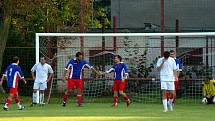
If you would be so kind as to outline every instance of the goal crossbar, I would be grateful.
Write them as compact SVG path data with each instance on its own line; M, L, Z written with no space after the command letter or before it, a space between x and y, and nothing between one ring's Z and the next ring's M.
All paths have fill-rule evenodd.
M163 36L167 37L182 36L215 36L215 32L184 32L182 33L36 33L36 63L40 62L39 61L39 42L40 37L45 37L43 36L52 37L67 37L71 36L76 37L92 37L96 36L101 37L119 37L128 36L132 37L139 36L149 36L156 37Z

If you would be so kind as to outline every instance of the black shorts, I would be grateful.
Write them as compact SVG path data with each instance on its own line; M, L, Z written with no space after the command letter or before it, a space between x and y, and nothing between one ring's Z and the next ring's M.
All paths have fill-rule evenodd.
M214 96L213 96L209 98L207 97L206 96L207 102L207 104L213 104L213 100Z

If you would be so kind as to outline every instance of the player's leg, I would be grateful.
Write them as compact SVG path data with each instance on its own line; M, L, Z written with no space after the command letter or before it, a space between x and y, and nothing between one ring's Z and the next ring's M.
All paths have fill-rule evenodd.
M39 91L39 85L40 87L39 83L35 82L34 83L33 88L32 101L31 107L37 104L38 102L39 104L39 99L38 101L39 98L38 97L39 93L38 95Z
M67 102L68 93L72 91L74 87L74 81L72 79L68 79L67 82L67 89L64 93L63 100L63 102L62 106L65 107Z
M175 88L173 100L174 105L176 102L176 96L177 92L176 92L179 88L179 80L177 80L174 82Z
M25 107L20 104L20 99L18 95L18 91L15 95L14 93L15 100L19 110L23 110L24 108Z
M40 91L39 98L39 103L40 105L44 105L45 104L44 101L44 90L40 90L39 93Z
M123 91L125 87L126 83L126 81L122 82L121 82L119 86L119 94L123 97L127 104L127 108L131 103L131 102L126 93L123 92L125 91Z
M166 96L168 102L170 96L170 92L168 91L166 91Z
M44 101L44 93L46 88L47 90L47 83L45 82L43 83L41 83L39 88L40 90L40 95L39 93L40 99L39 101L40 105L44 105L45 104Z
M75 80L75 84L77 88L77 105L80 107L82 104L82 94L83 90L82 92L83 88L83 81L81 80Z
M170 111L173 111L173 102L175 95L175 86L174 82L167 82L167 90L169 90L170 94L170 95L169 99L168 104Z
M167 104L167 95L166 94L167 90L166 92L167 88L166 82L161 82L161 86L162 98L163 107L163 111L166 112L168 111Z
M120 81L114 80L113 90L114 92L114 98L113 105L111 106L116 107L118 104L118 93L119 87L119 83L118 82Z
M16 93L16 89L14 88L10 88L9 91L9 97L6 99L5 104L3 107L3 109L7 111L13 98L14 98L14 94Z

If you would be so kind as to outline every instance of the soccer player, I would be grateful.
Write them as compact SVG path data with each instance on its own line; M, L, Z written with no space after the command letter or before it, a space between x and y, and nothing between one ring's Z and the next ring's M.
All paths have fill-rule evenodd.
M19 110L25 109L23 108L25 107L20 104L20 99L18 95L18 83L19 79L22 79L26 85L26 82L24 78L24 76L21 70L21 69L18 64L19 64L19 57L15 56L13 58L12 64L9 65L6 69L2 77L0 84L1 87L3 82L3 81L6 76L7 82L7 86L9 89L9 96L6 100L5 105L3 107L4 110L7 111L11 102L13 99L14 97Z
M208 78L207 80L203 82L203 88L202 86L203 96L202 103L207 104L214 104L215 102L215 86L213 80L210 79L212 78Z
M92 69L97 75L101 75L101 73L97 71L96 70L93 66L88 63L87 61L83 60L83 53L79 52L76 53L76 58L70 60L67 64L64 72L64 76L65 80L67 80L67 89L64 94L63 101L63 102L62 106L65 107L66 105L68 93L71 92L76 86L77 92L77 104L79 107L82 106L82 93L83 87L82 72L84 68ZM69 77L67 78L67 75L69 71Z
M128 78L128 70L125 64L125 63L122 62L122 57L119 55L115 55L114 59L114 63L116 63L107 71L105 72L108 73L114 72L115 74L115 78L113 87L114 93L114 101L112 106L115 107L117 107L118 101L118 91L121 96L122 94L122 96L126 102L127 104L127 108L131 103L131 102L127 95L123 91L125 87L127 78Z
M176 101L176 92L179 88L179 75L182 70L182 65L181 61L177 58L176 59L176 54L174 50L170 50L170 57L174 58L176 63L177 71L176 69L177 75L177 77L174 83L175 87L175 92L174 97L173 100L174 98L173 103L177 102Z
M32 102L31 106L33 106L37 104L38 102L38 96L37 92L39 91L39 103L40 105L44 105L45 104L44 101L44 92L47 87L47 83L51 80L53 72L53 71L52 67L48 64L47 65L45 57L41 57L40 60L40 62L34 65L31 70L33 80L35 80L33 88L33 91ZM35 71L36 73L36 78L35 75Z
M174 82L175 81L177 77L177 73L176 71L177 69L175 61L172 57L168 57L170 56L170 52L169 51L165 51L163 55L165 56L163 57L158 59L157 64L157 68L160 73L161 88L162 92L162 98L163 106L164 110L162 111L167 112L168 110L167 106L168 108L169 106L170 111L173 111L173 100L175 87ZM166 92L169 91L170 93L170 98L168 102L167 101Z

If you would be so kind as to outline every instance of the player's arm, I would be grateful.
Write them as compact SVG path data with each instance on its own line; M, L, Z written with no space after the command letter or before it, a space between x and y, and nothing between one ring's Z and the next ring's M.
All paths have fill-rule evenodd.
M3 74L0 82L0 89L1 89L3 93L5 93L5 89L4 91L2 84L6 76Z
M24 77L23 72L22 73L20 66L18 69L20 78L21 78L26 85L27 82Z
M122 82L124 82L128 77L128 69L126 65L124 63L124 72Z
M163 59L159 59L157 63L157 70L160 71L164 64L165 60L164 57Z
M173 70L174 76L176 81L177 79L178 81L178 75L177 70Z
M67 75L67 70L65 70L63 76L65 81L66 79L67 81L68 76Z
M23 82L26 84L27 84L27 80L26 82L25 78L22 78Z
M207 94L207 90L206 85L203 81L202 93L203 95L202 103L207 103L207 97L206 99Z
M53 73L48 73L48 76L47 83L52 79Z
M104 72L106 73L110 73L115 71L115 69L113 67L108 70Z
M101 76L99 75L101 75L103 74L98 71L93 67L91 68L97 75Z
M64 71L63 76L64 80L67 80L68 78L68 71L72 65L71 59L67 64Z
M47 66L49 67L48 70L49 74L48 72L48 77L47 82L49 82L52 78L54 72L53 71L52 67L51 66Z
M35 80L35 76L33 71L32 73L31 71L32 79Z
M173 73L176 81L177 79L178 81L178 74L177 72L178 70L174 59L173 61L171 61L173 65Z
M36 65L38 64L35 64L31 69L31 71L32 79L35 80L35 74L34 74L36 70Z
M85 61L85 66L95 72L97 75L101 76L102 74L98 71L89 63Z
M179 77L181 70L182 72L183 65L179 59L178 60L179 65L178 72L178 77Z

